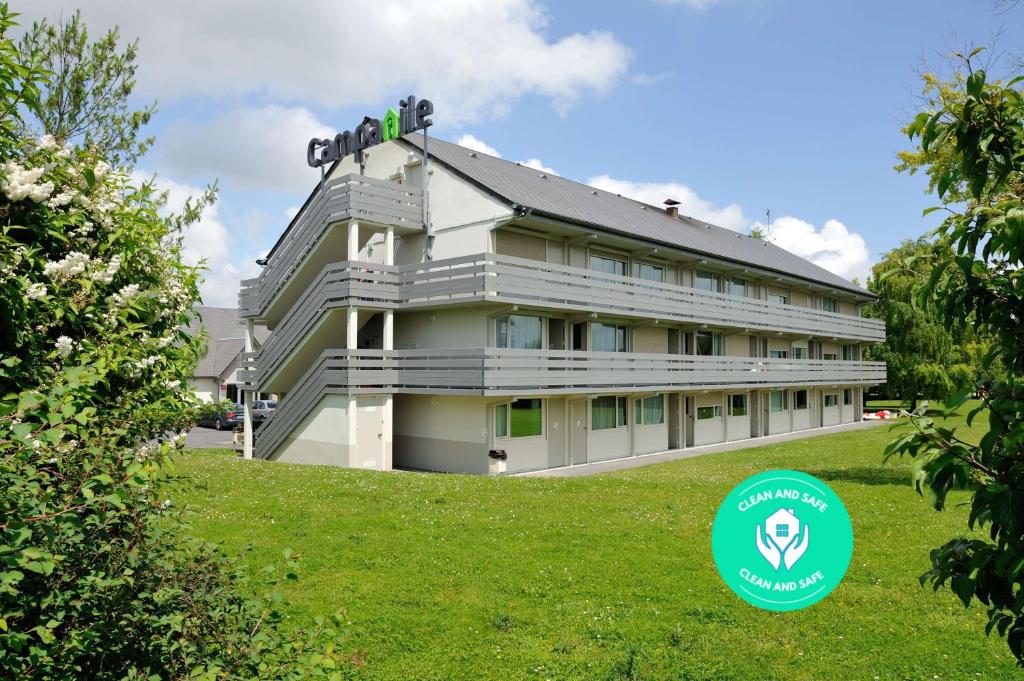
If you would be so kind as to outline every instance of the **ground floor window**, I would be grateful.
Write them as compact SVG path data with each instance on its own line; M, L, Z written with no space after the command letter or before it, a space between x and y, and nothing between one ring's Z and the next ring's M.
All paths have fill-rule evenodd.
M808 407L808 397L807 390L798 390L794 392L794 410L806 410Z
M853 405L853 390L849 388L843 389L843 405Z
M539 436L543 434L543 400L536 398L532 399L522 399L509 403L497 405L495 409L495 436L499 438L512 437L524 437Z
M696 415L697 420L708 420L721 418L722 412L722 407L718 405L713 406L697 406Z
M592 430L610 429L625 426L627 422L627 403L625 397L617 396L606 396L595 398L592 402Z
M635 420L638 425L654 425L664 423L664 399L662 395L657 395L635 400Z
M838 406L838 394L825 394L824 397L824 407L834 407Z
M734 394L729 396L728 400L729 416L745 416L748 414L747 399L747 394Z
M770 393L770 412L781 412L786 411L787 407L786 395L785 391L779 390Z

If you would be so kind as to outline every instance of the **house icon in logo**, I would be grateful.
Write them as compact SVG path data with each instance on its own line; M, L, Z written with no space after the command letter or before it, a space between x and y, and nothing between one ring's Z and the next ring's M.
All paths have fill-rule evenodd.
M789 570L805 552L808 546L808 528L796 516L794 510L782 508L767 517L756 529L756 537L757 547L762 556L771 563L777 571L783 562Z

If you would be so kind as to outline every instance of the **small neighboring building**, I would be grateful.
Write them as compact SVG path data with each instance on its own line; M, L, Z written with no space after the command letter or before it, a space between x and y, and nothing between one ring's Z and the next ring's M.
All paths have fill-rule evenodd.
M245 321L240 317L238 309L215 307L199 306L195 309L199 317L188 329L193 334L205 330L207 334L207 353L198 363L190 382L195 395L205 402L228 400L236 401L240 398L238 374L240 355L244 348ZM255 345L257 349L270 334L264 326L257 325L254 330Z

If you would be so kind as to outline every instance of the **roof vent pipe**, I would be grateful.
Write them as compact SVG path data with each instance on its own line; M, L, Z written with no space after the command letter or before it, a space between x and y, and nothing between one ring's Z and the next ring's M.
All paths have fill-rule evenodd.
M671 198L667 198L663 203L665 206L665 212L670 216L674 218L678 218L678 207L680 204L680 202Z

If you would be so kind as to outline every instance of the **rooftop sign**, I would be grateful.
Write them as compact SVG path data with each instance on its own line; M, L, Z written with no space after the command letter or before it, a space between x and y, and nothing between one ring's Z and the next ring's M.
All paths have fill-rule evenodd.
M336 135L333 139L311 138L307 148L307 164L312 167L320 167L341 159L350 154L361 152L365 149L383 142L417 130L424 130L433 124L428 117L434 113L433 104L429 99L418 100L411 95L405 99L400 100L399 112L390 107L380 120L367 115L354 131L345 131Z

